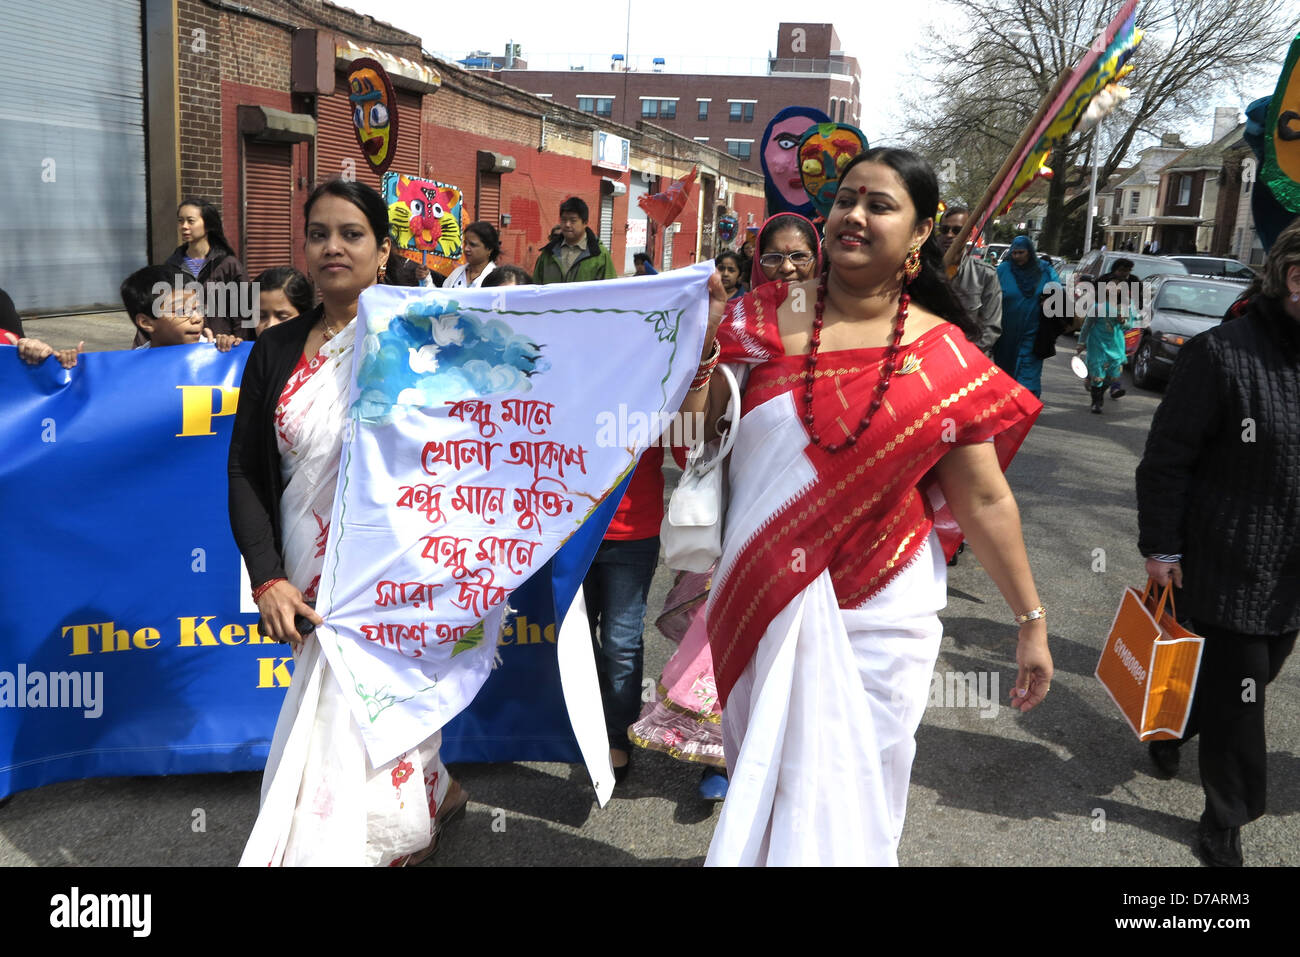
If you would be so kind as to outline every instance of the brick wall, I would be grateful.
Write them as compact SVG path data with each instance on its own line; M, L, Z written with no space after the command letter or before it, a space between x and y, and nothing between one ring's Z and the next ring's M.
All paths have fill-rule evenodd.
M286 29L248 18L222 14L222 41L220 55L221 76L225 80L247 86L286 91L290 90L291 34Z
M829 111L831 97L851 97L845 122L856 123L860 114L857 85L852 77L839 75L804 76L792 75L729 76L679 74L527 71L496 71L491 75L505 83L537 93L551 93L551 102L576 109L579 95L614 95L613 112L609 120L593 117L593 121L634 126L642 119L640 97L678 97L675 119L656 118L649 121L691 140L695 137L708 137L708 145L726 151L726 138L753 139L753 165L758 165L758 151L766 125L776 113L787 106L798 105ZM730 121L728 99L756 99L753 121ZM698 120L697 98L711 98L708 120Z
M222 173L220 73L221 51L223 44L220 12L198 0L177 0L180 45L179 58L181 196L202 196L221 206L223 192Z
M475 219L478 185L476 152L487 149L516 157L517 169L501 176L501 213L511 216L510 226L501 228L504 261L530 268L557 218L561 200L580 195L591 209L590 227L600 235L601 179L630 180L592 165L592 134L597 128L631 139L634 174L647 168L666 185L700 163L730 180L729 204L739 212L742 227L751 211L761 222L763 204L758 159L743 165L723 152L701 148L685 136L638 121L631 129L544 102L528 91L510 87L487 75L433 60L444 81L438 92L424 95L421 107L422 174L463 188L466 221ZM291 30L244 15L220 11L199 0L179 0L182 191L207 197L220 206L231 243L240 249L242 216L241 149L236 110L243 103L293 111L305 106L290 94ZM302 27L336 28L342 37L422 60L415 38L344 9L320 5L300 8L279 0L242 0L246 7ZM684 213L674 247L676 263L689 263L700 227L695 196ZM628 217L627 195L615 197L610 248L617 269L622 272ZM308 156L306 146L295 148L295 175L306 175Z

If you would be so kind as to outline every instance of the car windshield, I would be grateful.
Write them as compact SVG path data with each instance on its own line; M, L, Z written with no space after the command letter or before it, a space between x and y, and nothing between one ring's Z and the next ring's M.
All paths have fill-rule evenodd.
M1134 256L1116 256L1108 258L1105 263L1105 271L1113 270L1115 262L1123 258L1127 258L1135 264L1132 273L1135 278L1141 279L1162 274L1186 275L1190 272L1185 265L1174 259Z
M1221 318L1241 293L1240 287L1223 286L1215 284L1203 283L1170 282L1163 285L1155 304L1157 310L1178 311L1206 317Z

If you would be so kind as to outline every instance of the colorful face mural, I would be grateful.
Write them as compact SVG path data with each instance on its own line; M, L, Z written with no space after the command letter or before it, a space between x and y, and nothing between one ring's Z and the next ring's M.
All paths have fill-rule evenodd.
M801 136L814 124L831 122L830 117L819 109L795 106L784 108L776 114L765 130L760 147L760 156L766 179L766 193L769 216L781 212L796 212L806 216L814 215L815 211L804 189L799 167L797 149Z
M380 64L373 59L360 58L353 61L348 74L349 100L356 137L368 163L375 172L381 174L386 172L395 155L398 129L398 117L396 99L390 79Z
M730 245L737 235L739 223L737 217L733 215L726 215L719 218L717 228L718 236L722 243Z
M458 187L434 181L389 172L384 174L382 184L383 195L389 211L390 235L399 254L444 275L448 274L462 262L462 194Z
M820 123L809 128L800 139L797 149L802 185L818 213L824 218L829 214L837 191L840 172L854 156L868 148L866 137L856 127L837 123Z

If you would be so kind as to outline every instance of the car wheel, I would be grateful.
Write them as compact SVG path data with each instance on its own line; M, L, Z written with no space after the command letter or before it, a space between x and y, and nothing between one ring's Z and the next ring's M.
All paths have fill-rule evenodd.
M1155 388L1156 383L1151 374L1151 347L1149 341L1143 341L1136 352L1133 363L1132 374L1134 385L1140 388L1151 390Z

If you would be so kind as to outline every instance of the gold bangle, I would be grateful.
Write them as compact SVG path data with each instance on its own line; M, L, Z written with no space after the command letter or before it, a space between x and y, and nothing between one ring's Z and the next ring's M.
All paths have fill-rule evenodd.
M1041 605L1024 614L1015 616L1014 622L1018 625L1022 625L1034 620L1045 618L1045 608Z

